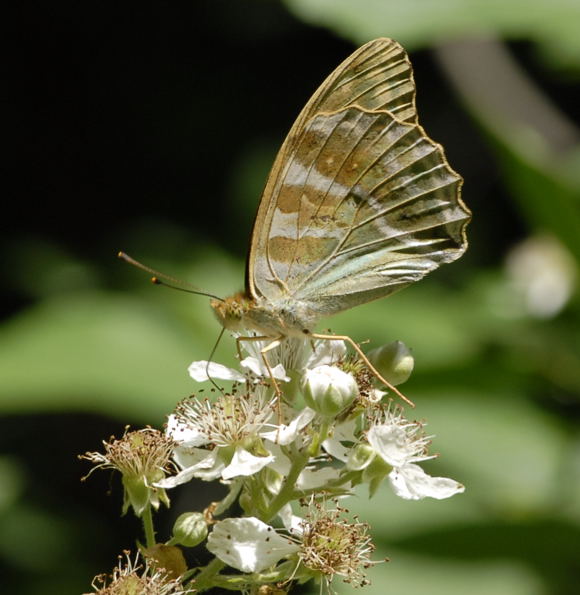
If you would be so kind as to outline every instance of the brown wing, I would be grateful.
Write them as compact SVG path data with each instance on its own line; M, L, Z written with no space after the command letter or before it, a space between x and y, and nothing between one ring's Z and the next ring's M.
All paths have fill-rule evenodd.
M328 315L389 294L421 278L441 264L457 259L466 249L465 228L471 214L459 197L462 178L449 167L440 146L429 139L420 126L401 122L387 112L369 112L352 107L330 114L319 114L310 120L299 141L294 146L274 188L275 196L257 233L254 267L254 283L257 294L273 302L289 297L304 302L311 311L319 316Z
M303 128L314 115L321 112L332 112L354 105L368 111L388 111L402 121L416 123L417 119L415 104L415 85L410 61L406 52L397 42L386 38L371 41L360 47L336 68L319 87L298 116L288 136L289 140L300 136Z
M246 273L246 289L251 295L255 295L253 280L253 261L256 248L258 228L262 226L269 205L272 199L277 176L295 145L300 139L309 120L318 113L336 111L351 105L356 105L369 111L382 110L389 111L402 121L416 122L415 89L411 64L405 50L396 42L387 38L381 38L369 42L358 49L337 67L323 82L299 114L284 142L276 158L263 193L258 212L255 220Z
M391 293L420 278L441 264L458 258L466 248L465 229L470 213L460 198L461 177L449 167L440 146L429 139L421 127L415 123L414 88L408 59L400 47L389 40L377 40L362 47L329 76L299 116L277 157L260 205L255 224L248 267L248 290L253 297L261 296L272 302L289 298L303 302L313 315L327 315Z

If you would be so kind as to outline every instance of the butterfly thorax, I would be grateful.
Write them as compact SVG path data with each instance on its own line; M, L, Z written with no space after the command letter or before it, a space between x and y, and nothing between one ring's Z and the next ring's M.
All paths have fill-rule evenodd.
M281 300L275 303L263 299L250 297L244 291L222 300L211 300L210 304L222 326L228 330L242 334L249 331L253 331L260 335L271 337L303 337L311 331L315 322L313 314L299 302L292 300Z

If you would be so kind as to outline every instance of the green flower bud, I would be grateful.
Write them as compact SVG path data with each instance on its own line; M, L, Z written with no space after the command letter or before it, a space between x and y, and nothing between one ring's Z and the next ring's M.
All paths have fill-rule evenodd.
M393 385L398 385L404 383L410 376L413 370L414 364L414 359L408 347L402 341L394 341L390 343L374 349L369 352L367 356L371 363L384 378Z
M173 527L173 538L174 542L187 547L194 547L206 539L208 532L207 523L203 514L199 512L182 513L177 519Z
M353 376L334 366L323 365L312 369L307 369L302 379L302 390L306 404L318 413L326 417L331 417L335 416L351 404L358 394L358 386Z

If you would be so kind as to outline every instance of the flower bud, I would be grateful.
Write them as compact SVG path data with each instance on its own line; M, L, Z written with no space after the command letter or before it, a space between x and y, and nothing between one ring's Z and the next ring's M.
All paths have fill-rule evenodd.
M351 404L358 394L358 386L352 375L345 372L334 366L322 365L312 369L307 369L302 379L302 388L305 401L307 405L321 415L329 417L335 416Z
M207 523L203 514L199 512L182 513L177 519L173 527L173 538L175 542L186 547L194 547L206 539L208 532Z
M402 341L395 341L372 350L367 355L368 359L382 376L386 380L393 385L398 385L404 383L410 376L413 370L414 364L414 359L408 347Z

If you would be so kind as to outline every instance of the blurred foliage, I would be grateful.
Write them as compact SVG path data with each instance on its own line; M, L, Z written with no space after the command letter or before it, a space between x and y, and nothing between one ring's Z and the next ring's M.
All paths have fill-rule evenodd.
M5 281L11 296L0 334L0 408L4 449L0 461L0 569L4 590L22 594L86 591L92 575L114 566L114 555L130 545L136 526L114 521L120 510L120 491L106 499L107 480L76 486L85 469L74 458L129 423L160 425L177 400L197 389L185 371L191 360L208 358L220 330L204 298L150 287L142 273L112 259L120 246L154 267L219 295L233 294L243 283L242 247L249 233L256 202L278 142L312 89L350 50L320 26L357 44L377 36L391 36L410 49L453 48L454 40L485 36L534 44L516 48L540 94L557 109L578 103L580 5L574 1L394 0L286 0L285 4L302 22L293 20L280 4L266 1L212 2L198 2L187 18L165 4L139 14L101 15L99 24L111 17L126 44L99 46L105 62L82 61L104 103L100 80L113 85L105 70L120 62L118 88L140 68L149 81L153 60L141 64L131 51L142 26L145 44L162 53L174 35L183 41L160 61L169 71L186 62L183 79L158 89L141 103L125 98L119 119L131 121L123 139L106 140L128 154L143 149L143 162L122 162L109 179L107 154L92 168L82 209L74 211L76 236L41 212L25 212L31 224L3 244L13 272ZM413 349L417 366L404 391L418 404L416 414L436 436L433 448L444 455L428 471L460 479L468 488L464 495L442 502L403 502L384 489L369 502L362 492L348 506L371 523L381 554L393 560L370 571L373 584L365 592L525 595L569 594L580 581L578 554L580 539L580 308L577 289L580 238L579 145L555 146L532 121L519 121L478 101L444 59L438 62L460 99L454 99L422 51L414 55L421 117L466 179L464 197L474 211L470 249L463 259L389 299L362 306L322 324L373 346L399 338ZM125 199L142 176L153 188L115 224ZM94 211L96 233L102 243L90 244L91 210L115 186L120 189L104 212ZM233 365L233 342L224 337L214 358ZM101 39L100 28L89 29L90 14L71 13L89 32L88 44ZM41 186L42 199L65 218L69 208L52 201L53 188ZM104 125L96 102L83 118ZM232 84L239 68L247 86ZM229 113L234 88L240 108ZM206 503L205 484L194 496ZM572 139L577 138L576 124L568 122ZM56 38L67 27L53 23ZM206 35L194 49L187 44ZM187 130L180 138L171 126Z
M543 52L558 66L580 69L580 40L577 34L577 24L580 19L580 5L573 0L513 0L506 2L499 0L436 0L428 2L421 0L392 1L374 0L360 0L353 2L346 0L285 0L285 4L298 16L311 24L327 26L342 35L362 43L366 40L384 36L387 29L390 37L400 40L409 49L426 47L445 40L461 37L473 37L494 35L509 39L532 39Z

